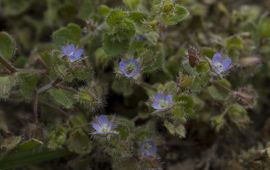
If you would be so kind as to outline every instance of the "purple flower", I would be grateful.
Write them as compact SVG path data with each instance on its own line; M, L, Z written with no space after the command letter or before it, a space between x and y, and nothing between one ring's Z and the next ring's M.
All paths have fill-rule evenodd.
M221 74L226 71L229 70L232 63L232 60L228 57L227 57L223 59L221 53L217 52L218 53L215 53L212 59L211 64L212 67L216 73L220 75Z
M116 131L113 131L114 127L113 122L109 120L107 116L105 115L101 115L97 117L96 118L92 123L92 126L95 130L94 134L98 134L103 135L116 133Z
M170 107L173 103L173 96L171 95L166 95L162 93L157 93L154 97L152 105L153 108L157 110L164 109Z
M148 141L143 142L140 146L140 153L143 158L153 158L157 156L157 147L153 141L150 140Z
M119 66L120 72L125 75L125 76L129 78L133 78L140 74L140 66L137 60L133 58L132 58L125 60L123 59L120 61Z
M82 48L76 48L74 44L68 44L70 45L63 46L62 49L62 53L63 55L68 57L69 61L72 62L79 60L81 58L84 51Z

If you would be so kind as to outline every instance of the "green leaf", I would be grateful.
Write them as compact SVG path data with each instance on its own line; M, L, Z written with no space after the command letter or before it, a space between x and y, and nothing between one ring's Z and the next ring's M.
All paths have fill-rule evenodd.
M200 52L201 54L201 56L205 56L211 59L214 55L216 52L214 49L206 47L203 47Z
M127 51L129 47L130 40L128 39L123 40L119 41L120 40L114 40L114 36L113 35L105 34L104 37L104 41L103 48L107 55L112 56L116 56Z
M174 25L180 22L185 19L189 16L189 11L184 7L179 5L175 5L175 10L172 12L163 14L162 17L162 22L163 22L167 25Z
M186 121L183 109L184 108L178 105L176 106L174 106L171 110L172 113L174 118L182 123L185 123Z
M156 32L152 31L151 31L147 33L146 32L145 36L150 43L154 45L157 44L158 40L160 35Z
M175 129L176 136L177 134L179 138L185 138L186 136L186 130L184 125L180 124L181 125L178 125Z
M170 134L174 135L175 133L175 129L173 124L166 120L164 121L164 125L169 132Z
M143 58L143 66L144 66L142 71L144 72L142 73L150 73L155 71L160 68L161 68L164 62L164 58L162 54L158 50L157 48L150 48L145 51L141 54L141 58Z
M66 150L62 149L62 150L51 151L45 150L33 152L34 151L21 152L17 152L9 154L0 159L0 169L7 169L19 167L27 166L41 162L52 160L54 160L58 158L70 155L71 153Z
M65 108L69 109L72 108L73 104L74 104L73 93L70 92L62 89L53 89L49 90L49 93L56 102Z
M89 127L83 125L87 125L88 124L86 119L84 115L82 114L78 114L80 115L75 115L71 117L69 121L70 125L74 128L81 127L85 127L86 129Z
M225 97L224 93L221 92L217 87L213 86L209 86L208 89L208 91L210 95L213 99L221 101L225 100L226 96Z
M100 84L96 84L96 82L92 82L88 87L84 87L80 88L78 93L76 94L75 98L76 98L78 102L82 104L82 106L86 107L88 111L94 110L99 107L103 102L103 97L105 90L104 91L104 86Z
M0 56L5 58L8 59L12 59L10 58L14 55L16 47L15 41L13 39L8 33L4 32L0 32Z
M229 107L228 112L229 117L231 121L235 123L239 128L243 128L248 124L250 123L250 120L247 114L247 112L241 105L237 104L233 104L229 106L227 107Z
M80 5L79 16L81 18L85 20L89 19L92 14L94 10L94 5L92 1L87 0L83 0L82 4Z
M38 75L34 74L21 74L19 78L21 79L19 79L20 85L20 89L21 93L24 97L29 99L32 98L33 95L36 89L38 81L39 81L39 79Z
M143 23L143 21L147 19L147 15L141 12L136 12L138 11L134 12L130 12L128 17L133 21L136 23Z
M4 15L11 16L19 15L20 14L27 10L30 6L32 4L33 0L26 0L28 1L22 0L3 0L3 9Z
M206 72L208 71L210 67L209 66L208 62L204 61L202 62L200 62L196 67L197 72L201 73Z
M225 40L226 44L226 48L231 49L239 49L239 50L243 49L244 45L243 46L243 41L240 37L236 36L231 36L233 37L230 37Z
M226 121L222 115L216 115L218 116L214 116L211 120L211 124L215 129L218 133L224 126Z
M112 57L109 57L106 53L103 48L98 48L95 52L95 62L97 66L106 67L108 65L111 58Z
M66 140L66 129L64 127L60 126L61 127L58 127L50 132L48 136L49 141L48 143L48 147L49 149L53 149L53 150L62 148L62 147L64 144Z
M115 79L114 80L112 84L112 88L116 93L121 94L125 96L128 96L132 94L134 90L133 89L132 83L130 82L131 81L125 78L117 78Z
M0 98L6 99L7 97L8 99L11 90L16 84L17 80L16 82L16 76L12 75L10 76L6 76L0 77Z
M132 129L134 128L134 123L128 119L124 118L117 118L117 127L116 131L119 133L119 137L123 140L127 140L130 136L132 134L130 134Z
M177 96L174 98L176 102L179 102L181 107L183 110L184 116L187 116L191 117L193 115L194 111L195 103L194 105L193 97L191 96L185 95L181 95L183 96Z
M258 33L260 36L261 37L265 38L270 37L270 30L269 32L270 24L270 20L269 18L265 18L261 20L258 25L257 29Z
M82 131L78 130L77 130L73 132L72 132L68 138L67 141L67 146L70 151L75 153L84 155L90 153L92 149L92 145L90 140L88 136Z
M16 148L16 152L29 151L37 148L43 145L43 142L37 139L31 138L33 139L30 139L21 144Z
M58 15L60 19L65 20L65 19L67 20L68 19L75 18L78 13L77 11L77 7L73 4L75 3L66 2L68 3L62 3L58 10Z
M107 24L112 27L115 26L116 26L122 22L127 16L125 12L121 10L113 10L109 15L106 20Z
M108 15L111 11L111 10L108 6L104 5L101 5L98 9L98 13L103 16L104 16Z
M137 7L139 5L140 1L141 0L123 0L123 3L131 9L133 9Z
M54 32L52 36L53 36L53 40L57 45L62 46L68 43L79 44L79 43L81 36L81 29L79 25L73 23L69 23L66 27L63 27Z
M164 126L166 127L170 134L175 135L176 135L180 138L184 138L186 136L186 132L185 127L181 124L176 126L168 121L166 119L164 122Z

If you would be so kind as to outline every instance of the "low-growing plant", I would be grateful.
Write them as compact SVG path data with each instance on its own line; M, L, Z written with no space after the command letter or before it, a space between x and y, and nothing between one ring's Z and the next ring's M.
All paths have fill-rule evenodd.
M254 132L253 123L257 126L256 114L266 120L268 116L262 114L267 108L269 90L267 84L269 67L270 43L270 18L265 7L258 2L253 5L237 4L224 1L208 0L199 1L187 0L127 0L119 1L101 0L25 1L3 0L0 15L1 28L0 37L0 96L1 100L0 111L0 169L18 168L23 169L62 169L113 169L117 170L148 169L167 169L176 163L188 158L194 161L199 159L198 168L230 169L234 166L249 167L254 161L255 150L264 155L270 154L264 138L250 140L255 135L243 133ZM265 159L260 162L261 167L269 167L269 160ZM188 169L184 163L179 165L178 169ZM223 156L219 158L217 150L221 150Z

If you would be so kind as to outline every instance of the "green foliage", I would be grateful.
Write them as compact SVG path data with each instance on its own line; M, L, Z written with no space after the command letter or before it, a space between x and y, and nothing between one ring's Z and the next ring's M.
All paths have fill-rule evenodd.
M83 0L82 4L80 5L79 14L77 14L81 17L79 18L85 19L89 19L94 11L94 3L92 2L87 0Z
M131 85L132 85L132 82L129 82L131 81L123 78L117 78L113 81L112 86L112 88L116 93L121 94L125 96L127 96L131 95L134 91Z
M176 125L173 124L168 121L165 121L164 124L165 128L166 127L170 134L175 135L176 135L180 138L184 138L186 135L185 127L182 125L181 124L176 126Z
M171 8L170 5L164 5L163 7L163 11L162 11L163 13L161 15L162 22L164 22L164 24L169 25L174 25L180 22L185 19L189 16L189 14L188 10L184 7L179 5L174 5L176 6L172 7L174 9L169 9Z
M49 92L50 95L55 102L59 104L65 108L69 109L73 107L74 101L73 97L73 93L62 89L51 89Z
M43 142L38 140L34 138L30 139L20 144L16 149L16 151L20 152L25 151L33 150L37 148L38 148L43 145Z
M54 32L52 36L54 43L59 46L64 45L70 43L79 44L79 43L81 36L81 29L79 25L73 23L71 23L66 26L67 27L63 27Z
M231 37L227 39L226 40L226 48L229 49L239 49L239 50L243 49L244 45L243 47L243 42L241 38L239 37Z
M226 96L226 92L225 94L220 91L220 89L214 86L209 86L208 89L208 91L212 98L216 100L221 100L219 101L225 100Z
M141 0L123 0L123 3L129 7L130 9L134 9L135 8L139 5L140 1Z
M12 89L16 84L17 83L17 79L15 75L10 75L12 76L4 76L0 77L0 98L4 99L8 98Z
M243 128L250 123L250 120L247 114L247 112L241 105L237 104L231 104L233 105L229 106L228 114L232 122L234 122L239 128Z
M74 152L78 154L84 155L90 153L93 147L91 142L88 136L83 132L79 130L75 130L69 134L69 136L67 140L67 146L69 150L69 151Z
M26 11L31 5L33 1L31 0L27 1L21 0L3 0L3 3L2 1L4 8L3 8L4 10L3 11L5 15L11 16L15 16L20 14Z
M66 129L63 127L59 127L51 131L49 135L48 136L49 139L48 144L48 148L53 150L57 149L62 148L62 147L64 144L66 140Z
M31 99L34 94L35 90L36 90L39 79L38 75L34 74L21 74L19 77L20 86L21 94L26 98Z
M106 53L111 56L115 56L120 54L128 50L130 41L132 36L134 35L136 31L135 28L134 23L130 20L125 12L121 10L112 10L106 20L106 22L108 25L110 30L105 34L104 35L104 42L103 46Z
M8 33L4 32L0 32L0 56L1 56L7 59L11 59L13 56L15 52L16 45L14 40L13 39Z
M263 37L264 38L270 37L270 34L268 30L269 30L270 24L270 20L268 17L267 19L263 19L260 21L257 30L258 28L258 32L259 36Z
M57 1L53 0L27 1L4 0L1 4L0 19L1 25L0 40L0 96L1 100L0 107L0 169L105 169L174 169L170 162L175 162L177 167L191 169L212 167L210 169L247 169L230 167L235 164L241 166L250 162L258 164L264 161L263 156L255 159L243 158L240 153L244 153L247 148L257 143L261 148L256 153L267 153L270 147L265 145L269 138L269 87L270 55L269 14L264 12L268 4L265 0L245 4L241 1L228 3L212 0L197 1L179 0L124 0L120 1L104 0L67 0ZM150 141L157 147L157 152L150 156L144 153L143 144ZM212 57L218 52L223 55L220 61ZM229 60L221 61L227 57L232 60L231 65L225 66ZM67 45L74 45L74 49ZM197 149L197 145L204 149ZM219 73L217 67L223 72Z

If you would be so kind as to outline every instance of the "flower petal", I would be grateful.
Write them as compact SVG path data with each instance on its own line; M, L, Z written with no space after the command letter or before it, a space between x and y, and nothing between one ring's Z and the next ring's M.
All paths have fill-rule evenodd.
M100 127L99 124L93 122L92 125L92 126L96 131L100 131Z
M173 104L173 96L171 95L167 95L166 97L166 101L167 101L169 105Z
M127 64L128 63L124 60L122 58L119 64L119 68L122 73L125 73L125 69Z
M233 63L232 62L231 58L228 57L226 58L222 61L223 69L225 71L226 71L231 67L229 66Z
M157 148L153 141L145 141L145 142L141 144L140 149L142 156L148 157L152 157L156 156L157 150Z
M110 122L107 116L105 115L102 115L98 116L97 120L99 124L102 124L100 125L104 124L108 124L108 126Z
M71 54L74 53L75 49L75 45L74 44L71 44L67 45L67 52L69 56Z
M74 55L76 57L74 58L80 59L82 54L83 54L84 50L80 48L81 49L77 49Z
M212 59L212 63L221 62L222 57L221 53L217 52L218 53L215 53Z
M63 55L66 56L67 56L68 52L67 53L68 50L66 46L63 46L61 49Z

